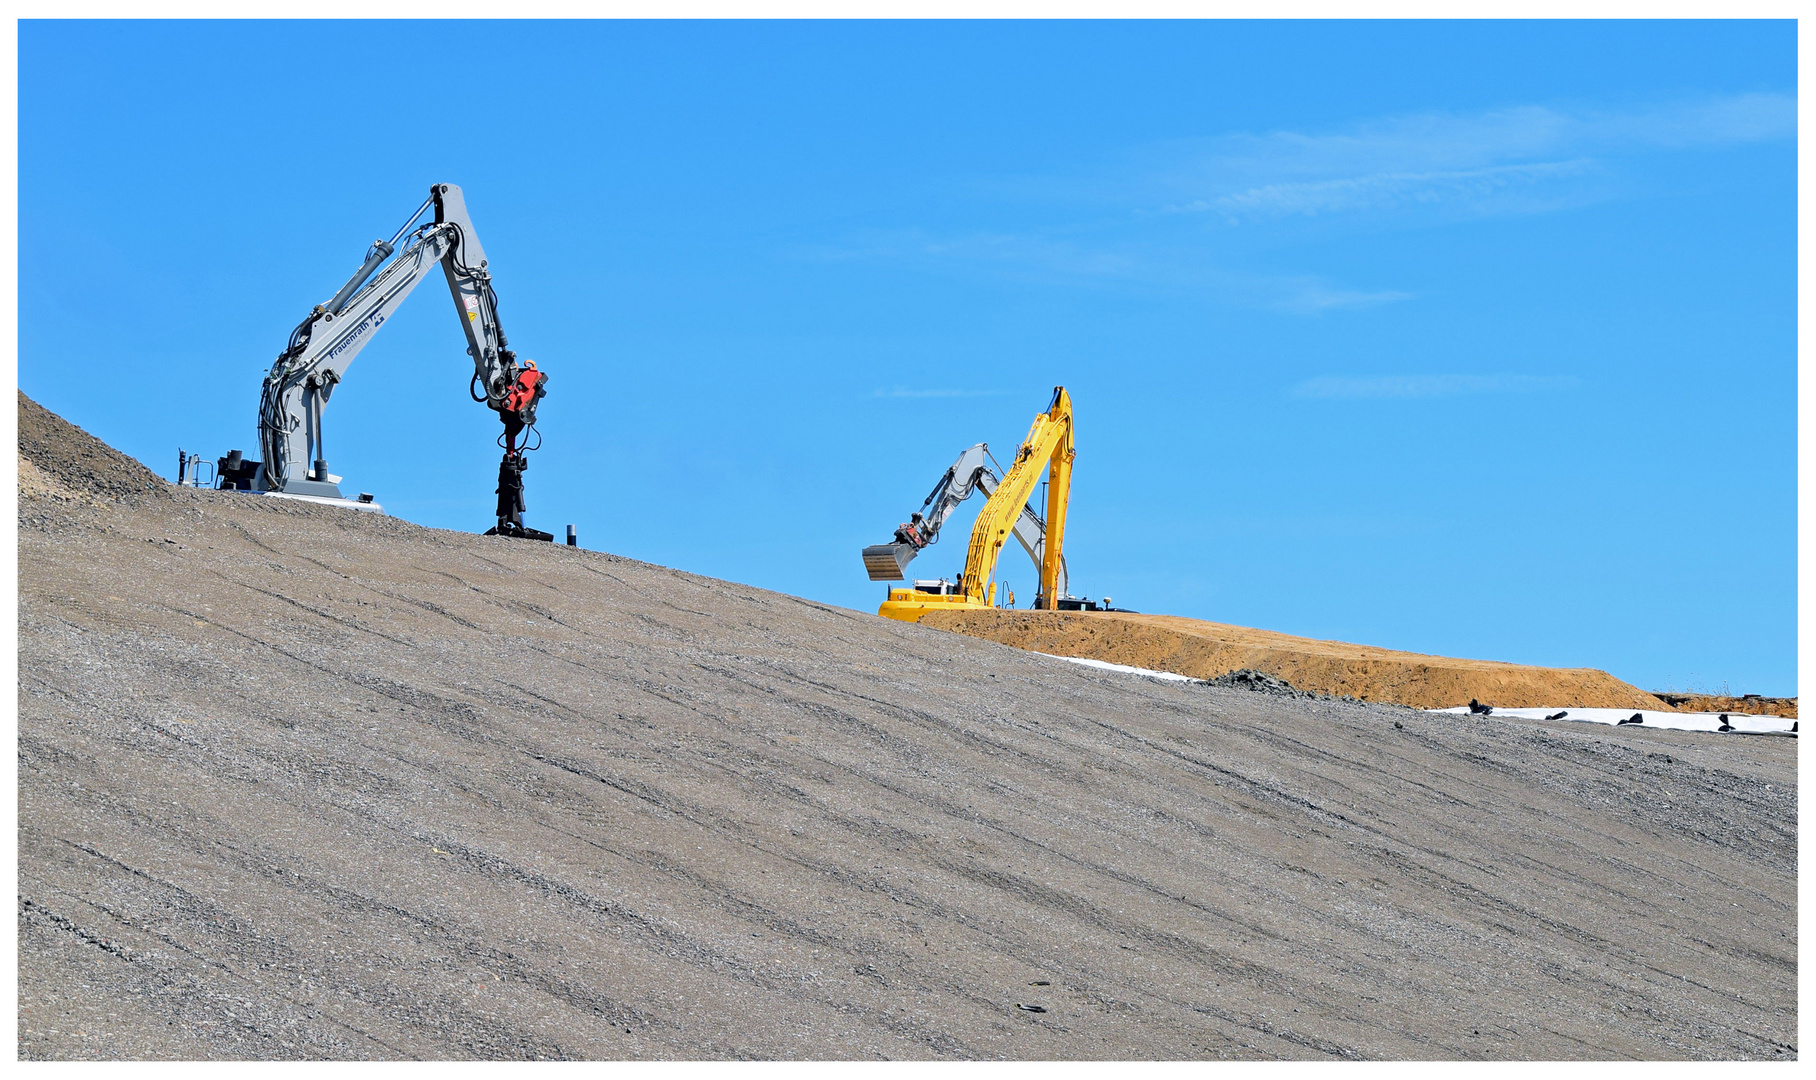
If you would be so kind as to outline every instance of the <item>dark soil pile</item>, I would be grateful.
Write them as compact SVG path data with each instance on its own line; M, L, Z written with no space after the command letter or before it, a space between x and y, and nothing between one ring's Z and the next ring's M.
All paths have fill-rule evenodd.
M21 392L18 396L18 439L20 456L55 483L74 491L115 499L167 498L175 488L136 460L113 449L40 406Z
M1664 692L1653 692L1679 711L1715 713L1728 713L1797 718L1797 698L1776 698L1753 695L1738 696Z
M1252 669L1239 669L1206 681L1208 685L1240 689L1291 698L1313 699L1320 695L1298 690L1285 681Z

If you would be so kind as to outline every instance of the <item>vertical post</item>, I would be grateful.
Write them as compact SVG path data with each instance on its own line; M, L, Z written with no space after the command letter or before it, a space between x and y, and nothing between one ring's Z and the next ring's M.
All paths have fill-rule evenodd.
M511 425L509 414L505 414L505 452L500 464L497 510L497 531L499 535L510 536L521 535L522 523L521 515L524 508L522 476L524 463L517 450L516 441L518 430Z
M1050 415L1063 424L1063 436L1050 457L1047 490L1046 532L1041 571L1041 591L1047 610L1057 610L1059 598L1057 586L1065 532L1072 464L1075 456L1074 435L1074 419L1070 400L1063 387L1056 387Z
M328 482L328 464L325 458L325 449L323 445L322 427L323 400L321 387L313 385L310 391L309 404L310 438L313 449L313 459L314 479L320 482Z
M569 524L567 527L567 546L572 547L577 547L577 530L575 524Z

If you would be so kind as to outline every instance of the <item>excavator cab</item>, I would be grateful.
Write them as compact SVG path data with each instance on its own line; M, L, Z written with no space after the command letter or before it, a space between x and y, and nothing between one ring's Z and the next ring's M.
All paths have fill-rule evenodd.
M950 596L959 591L956 583L943 578L928 580L916 580L912 583L914 592L938 596Z

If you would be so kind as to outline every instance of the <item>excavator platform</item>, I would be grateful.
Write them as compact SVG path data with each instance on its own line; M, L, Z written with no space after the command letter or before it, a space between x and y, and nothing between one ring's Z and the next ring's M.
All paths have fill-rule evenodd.
M993 582L988 587L985 603L977 603L954 583L941 581L915 581L912 588L895 588L889 590L888 599L879 607L878 614L883 617L912 622L919 621L928 611L967 609L997 606L997 583ZM1012 601L1012 593L1004 598Z

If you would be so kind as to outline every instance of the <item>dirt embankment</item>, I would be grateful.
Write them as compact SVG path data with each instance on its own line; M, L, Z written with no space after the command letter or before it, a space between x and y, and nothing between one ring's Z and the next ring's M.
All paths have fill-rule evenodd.
M1262 671L1310 692L1426 708L1453 707L1474 700L1501 707L1603 707L1673 711L1656 697L1597 669L1560 669L1424 655L1170 616L1115 613L1021 612L986 610L931 613L920 624L961 633L1036 652L1087 658L1210 679L1243 668Z
M1680 711L1688 712L1729 713L1775 716L1794 719L1798 717L1797 698L1776 698L1753 695L1736 696L1665 692L1661 691L1653 694Z

